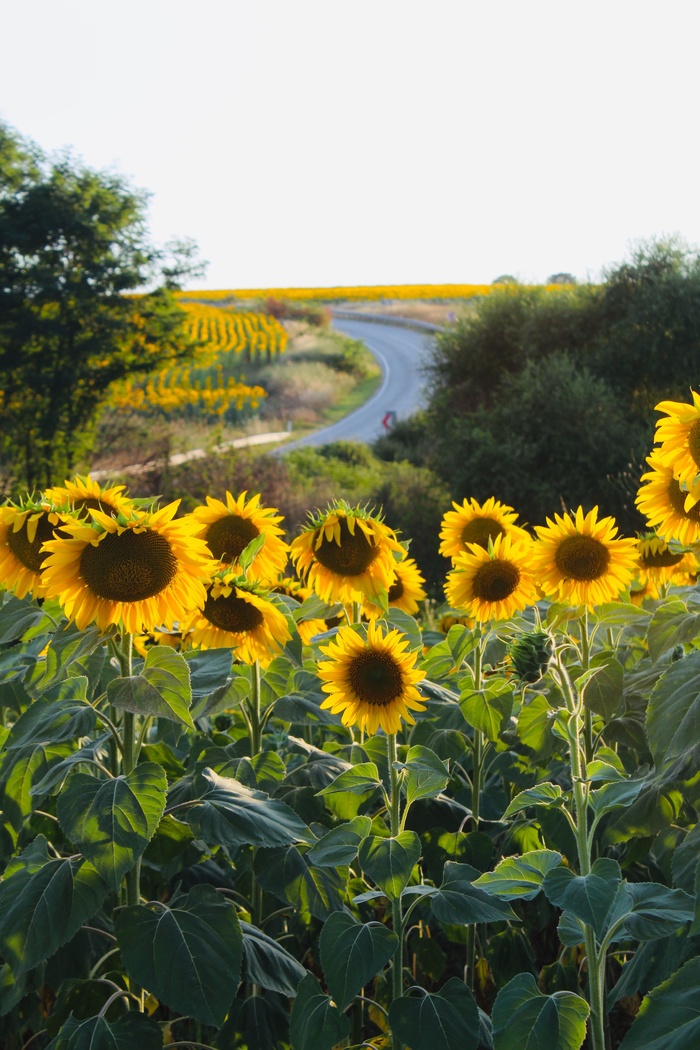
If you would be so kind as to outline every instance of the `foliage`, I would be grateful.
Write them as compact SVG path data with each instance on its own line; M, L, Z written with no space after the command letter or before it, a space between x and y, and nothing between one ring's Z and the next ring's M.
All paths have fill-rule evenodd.
M49 160L4 126L0 135L0 289L0 401L4 423L0 444L0 462L6 485L18 490L65 477L86 443L95 415L111 384L126 375L149 372L161 362L187 358L192 348L184 330L182 313L166 284L173 284L178 269L191 273L192 267L156 249L148 243L145 222L146 197L117 175L89 170L67 154ZM127 294L161 277L163 287L137 297Z

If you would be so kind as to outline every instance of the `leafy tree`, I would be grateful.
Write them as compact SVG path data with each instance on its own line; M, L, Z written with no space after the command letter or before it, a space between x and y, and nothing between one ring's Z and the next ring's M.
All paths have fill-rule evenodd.
M197 272L192 243L174 244L160 251L148 243L145 219L147 197L115 173L91 171L66 153L52 159L0 124L0 408L4 422L0 439L0 471L5 489L35 488L61 479L87 449L96 414L111 383L130 373L149 372L163 362L188 356L192 348L184 333L184 316L171 293L185 274Z

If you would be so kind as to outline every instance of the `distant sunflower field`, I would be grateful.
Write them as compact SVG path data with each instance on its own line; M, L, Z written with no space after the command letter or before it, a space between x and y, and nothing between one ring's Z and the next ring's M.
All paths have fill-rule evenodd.
M0 1042L5 1050L176 1050L520 1050L525 1047L603 1050L687 1050L700 1044L700 832L698 827L700 727L700 394L689 404L666 401L637 501L650 526L644 536L624 537L599 507L563 510L531 530L496 496L446 507L436 547L451 560L442 608L427 602L420 568L380 510L339 500L311 512L298 536L286 536L281 516L256 493L220 493L185 515L82 476L0 508L0 957Z
M488 295L503 284L444 284L440 285L397 285L347 286L308 288L270 288L184 291L175 294L183 301L194 299L212 302L219 300L254 300L272 297L283 300L300 301L308 300L321 302L342 301L367 301L388 299L411 300L469 299L474 297ZM546 285L548 290L555 291L564 287L560 284Z

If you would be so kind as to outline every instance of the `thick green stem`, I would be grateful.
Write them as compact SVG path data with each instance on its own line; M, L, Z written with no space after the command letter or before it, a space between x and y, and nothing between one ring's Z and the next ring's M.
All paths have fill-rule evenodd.
M394 734L387 734L387 754L390 778L390 827L392 839L399 835L400 828L400 791L398 773L395 767L397 760L396 738ZM392 966L392 987L391 996L392 1000L401 996L403 989L403 927L401 899L392 900L392 914L393 928L398 938L398 943L394 956Z
M471 799L473 829L478 832L480 816L480 800L484 755L484 737L481 731L474 727L473 731L472 754L472 769L471 782L472 786ZM476 931L475 924L470 924L467 930L466 957L465 980L473 990L475 985L476 937ZM480 637L474 654L474 689L479 691L482 687L482 665L485 640Z
M249 710L251 756L254 757L262 751L261 700L261 681L260 664L256 659L251 668L251 694Z
M586 610L580 619L581 649L581 658L582 668L584 672L588 671L590 667L590 641L588 625L588 611ZM584 721L583 734L585 758L586 764L592 761L594 749L593 739L592 714L588 708L584 708Z

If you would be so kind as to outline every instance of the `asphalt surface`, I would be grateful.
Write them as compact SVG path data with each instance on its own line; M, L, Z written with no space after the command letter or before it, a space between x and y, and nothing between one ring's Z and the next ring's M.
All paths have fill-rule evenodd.
M335 329L363 342L376 357L382 369L382 382L375 394L360 408L333 424L299 439L286 443L275 452L279 454L305 446L318 446L341 440L355 441L369 444L388 431L382 422L388 413L395 413L395 420L407 418L425 404L426 388L425 378L421 371L421 365L427 362L432 336L401 327L356 320L337 319L332 323Z

